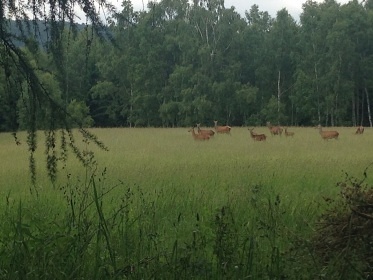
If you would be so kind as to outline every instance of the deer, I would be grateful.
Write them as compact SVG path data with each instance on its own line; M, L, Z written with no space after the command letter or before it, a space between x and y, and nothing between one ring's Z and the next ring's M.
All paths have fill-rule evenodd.
M340 134L336 131L323 131L321 125L318 125L319 132L321 136L324 140L335 139L337 140L339 135Z
M200 123L195 124L197 125L197 128L198 134L205 134L210 136L210 137L214 136L215 132L212 130L204 130L200 128Z
M286 137L290 136L293 137L294 136L294 132L291 132L287 131L287 128L284 129L285 135Z
M250 132L251 138L255 141L266 141L266 135L264 134L258 134L254 132L253 131L254 128L250 129L249 127L248 129Z
M281 137L283 130L280 126L272 126L270 122L267 122L267 126L269 129L272 136L275 135L280 135Z
M214 126L216 133L225 134L230 134L231 128L230 126L218 126L217 123L219 121L215 120L214 121L215 126L214 124Z
M194 140L201 140L201 141L205 140L209 140L210 138L210 136L206 134L196 134L194 130L194 127L192 127L192 128L188 130L188 132L192 132L192 137L193 135Z
M364 132L364 127L363 126L359 126L358 128L357 126L357 129L355 133L356 134L363 134Z

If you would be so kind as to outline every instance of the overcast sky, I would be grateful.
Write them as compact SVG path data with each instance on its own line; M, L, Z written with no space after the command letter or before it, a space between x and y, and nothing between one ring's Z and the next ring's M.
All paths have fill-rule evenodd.
M276 17L276 12L284 8L288 10L289 14L292 15L295 20L299 21L299 16L302 11L302 4L306 2L306 0L244 0L225 0L225 8L229 8L234 5L236 11L240 13L244 17L245 10L249 11L252 5L257 4L260 11L267 11L272 18ZM131 0L135 11L141 10L147 6L148 0ZM120 0L111 0L113 4L117 6L120 12L120 4L123 2ZM338 3L344 4L349 2L349 0L337 0ZM324 1L316 0L316 2L322 2Z
M243 15L246 10L249 11L251 6L255 4L259 6L259 11L267 11L272 17L276 17L276 13L285 7L291 16L292 15L294 19L298 20L300 15L302 11L302 4L306 2L306 0L303 1L301 0L246 0L225 0L225 8L229 8L234 5L236 11ZM349 0L337 0L338 3L344 4L349 2ZM315 0L320 3L325 1Z

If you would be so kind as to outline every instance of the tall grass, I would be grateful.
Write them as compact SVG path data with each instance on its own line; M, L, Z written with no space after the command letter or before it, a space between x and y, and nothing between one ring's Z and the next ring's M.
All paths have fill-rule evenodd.
M317 277L320 269L310 255L293 251L301 240L303 245L313 231L313 223L323 207L323 197L338 194L336 183L344 178L344 173L359 177L372 160L373 152L370 148L372 138L370 129L363 135L355 135L352 128L339 128L340 140L323 141L315 128L291 128L295 133L294 139L269 135L266 142L253 142L246 128L232 128L232 135L217 135L209 141L196 142L186 128L168 129L118 129L92 129L92 131L110 148L109 153L94 148L98 165L86 170L71 156L66 167L60 169L55 187L50 184L44 166L43 147L36 153L38 198L29 193L30 180L25 143L19 146L14 145L10 134L0 134L1 156L0 168L1 220L4 226L0 235L0 279L50 279L51 275L56 279L150 278L161 279L237 279L250 277L254 279L299 278L307 279ZM267 128L256 128L257 132L269 133ZM366 183L373 183L369 175ZM21 141L27 136L20 134ZM81 143L83 149L87 143Z

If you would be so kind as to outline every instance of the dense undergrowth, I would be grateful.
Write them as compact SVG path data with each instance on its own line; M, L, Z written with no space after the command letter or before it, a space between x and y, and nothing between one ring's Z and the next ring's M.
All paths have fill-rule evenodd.
M371 277L371 238L367 227L371 226L372 220L354 214L362 205L351 206L351 201L367 196L371 198L371 189L356 181L351 185L351 178L346 178L345 182L338 184L342 187L341 198L333 200L332 211L329 203L319 204L312 202L302 208L293 208L290 201L283 201L279 195L266 191L262 185L247 186L247 212L231 201L210 212L197 209L193 212L182 212L174 205L159 207L159 200L145 195L140 188L131 189L121 185L111 187L105 186L105 170L101 175L91 174L85 182L71 180L55 192L64 199L59 206L50 201L35 197L25 201L13 201L7 195L1 217L2 229L0 233L0 279L7 279L299 279L347 279L360 279ZM162 211L173 211L175 219L162 222ZM122 187L122 196L111 196L111 189ZM372 210L370 199L364 209ZM311 218L321 211L320 219ZM357 233L362 228L362 235L357 239ZM342 275L340 267L344 268Z

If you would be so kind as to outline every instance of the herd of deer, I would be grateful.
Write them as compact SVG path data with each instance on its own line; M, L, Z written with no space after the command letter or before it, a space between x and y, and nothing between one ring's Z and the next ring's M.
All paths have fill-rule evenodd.
M218 126L216 121L214 121L214 130L208 129L201 129L199 124L197 124L197 134L195 131L193 126L188 132L192 132L192 135L195 140L208 140L216 134L214 133L223 134L230 134L231 130L231 126ZM294 132L287 131L287 128L283 128L279 126L274 126L269 122L267 122L267 127L269 128L271 136L278 135L282 136L283 131L286 137L294 137ZM317 127L321 136L325 140L334 139L338 139L339 133L336 131L326 131L322 130L321 124ZM259 134L253 131L255 128L248 128L251 138L255 141L266 141L267 136L264 134ZM364 126L359 126L354 134L364 134Z
M281 136L284 130L284 132L286 137L290 136L291 137L295 136L294 135L294 132L291 132L286 129L288 128L283 128L279 126L274 126L269 122L267 122L267 126L269 129L272 136L276 135L280 135ZM266 139L266 135L264 134L258 134L254 132L253 131L253 127L252 129L248 128L248 129L250 132L251 138L255 141L265 141Z
M215 126L214 127L215 131L211 130L205 130L200 128L200 124L197 124L197 129L198 133L195 133L194 128L194 127L189 130L189 132L192 132L192 135L195 140L208 140L213 136L215 135L215 132L221 134L229 134L230 136L231 127L229 126L219 126L217 125L217 121L214 121Z

